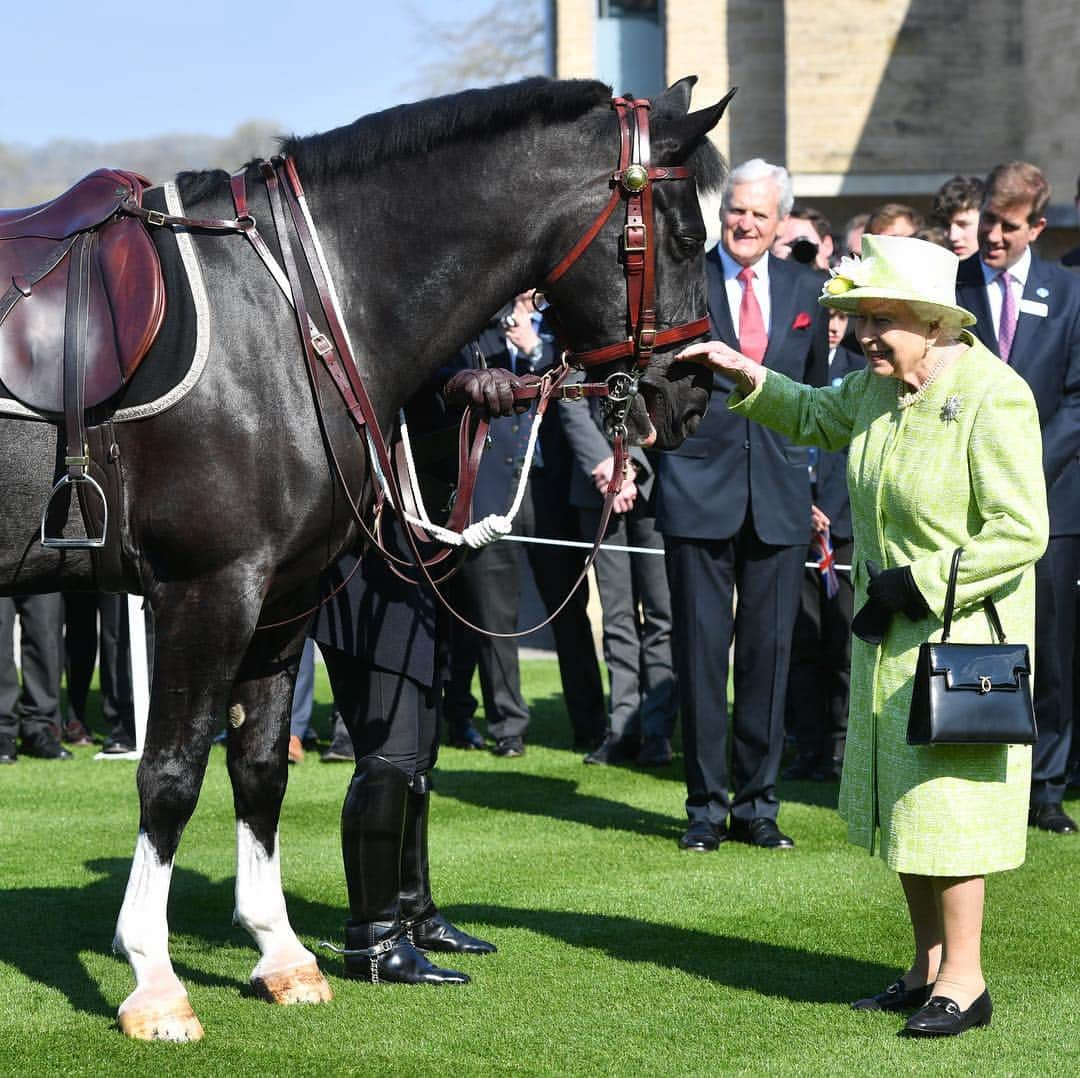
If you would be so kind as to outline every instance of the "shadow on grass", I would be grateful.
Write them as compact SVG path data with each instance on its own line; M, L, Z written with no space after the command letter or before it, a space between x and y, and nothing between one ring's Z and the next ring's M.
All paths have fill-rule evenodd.
M476 904L464 904L442 909L450 919L502 928L522 928L576 947L596 949L623 963L645 962L681 971L719 984L803 1003L844 1003L875 990L896 977L894 967L833 954L828 954L622 916L557 910L538 910ZM504 945L499 952L506 956L510 949Z
M686 829L679 806L672 805L679 815L665 815L642 809L619 801L580 792L575 781L538 775L520 771L483 771L438 771L434 785L437 794L483 808L504 810L585 825L604 830L620 830L643 835L675 839Z
M502 928L523 928L573 947L600 950L619 962L648 962L736 988L800 1002L838 1003L880 988L895 972L892 968L865 961L624 916L465 903L443 909L452 919ZM75 1010L112 1019L116 1004L107 1000L80 960L80 951L107 952L129 868L129 861L111 857L86 863L99 877L82 887L23 889L0 892L0 913L6 930L0 937L0 958L27 978L62 992ZM175 869L170 904L170 932L196 942L186 950L201 953L222 946L249 950L252 969L258 954L244 930L231 925L233 878L215 881L188 869ZM311 947L319 939L340 939L346 914L343 894L340 906L317 902L293 894L288 897L290 919L299 936ZM205 963L188 961L176 963L177 973L186 984L230 991L256 1002L246 979L249 966L235 978L212 972ZM340 976L341 963L315 947L322 969ZM513 956L504 944L502 954Z

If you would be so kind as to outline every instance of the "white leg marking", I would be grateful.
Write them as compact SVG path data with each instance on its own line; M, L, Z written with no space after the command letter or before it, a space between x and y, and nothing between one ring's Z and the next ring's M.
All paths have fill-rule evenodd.
M161 863L145 832L140 830L128 882L113 941L113 950L127 957L132 966L139 988L170 977L179 985L172 968L168 950L167 904L172 872L172 862Z
M121 1029L129 1036L140 1039L182 1041L200 1039L203 1029L191 1009L185 988L175 975L168 952L167 904L173 863L160 861L145 832L140 831L126 891L116 928L113 945L115 951L127 957L136 976L136 990L120 1005L118 1017Z
M235 918L252 936L263 955L250 976L261 994L278 1002L314 1002L329 998L329 989L318 970L314 955L300 943L289 923L281 882L278 837L275 832L273 853L268 854L247 823L237 820L237 861Z

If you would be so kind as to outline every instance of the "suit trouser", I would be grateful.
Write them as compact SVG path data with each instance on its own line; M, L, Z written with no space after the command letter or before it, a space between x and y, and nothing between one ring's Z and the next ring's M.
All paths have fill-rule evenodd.
M679 687L687 790L686 811L692 823L702 819L720 827L730 814L746 823L757 817L776 818L779 805L775 788L783 747L783 724L792 632L797 611L806 545L778 546L764 543L756 536L749 514L738 534L722 541L666 537L666 559L672 599L674 633L673 650ZM729 717L727 701L729 647L734 636L734 707Z
M298 669L292 700L290 722L290 736L294 736L302 740L309 734L311 716L313 708L313 695L315 675L315 641L309 637L305 642Z
M1075 670L1077 639L1077 580L1080 576L1080 536L1055 536L1050 539L1046 552L1035 567L1036 591L1035 643L1033 700L1039 737L1033 752L1031 801L1033 805L1062 802L1066 787L1066 776L1073 734Z
M602 683L587 612L588 591L586 580L552 623L566 708L576 739L595 741L603 736L605 720ZM503 633L516 631L520 602L521 543L498 541L468 556L460 571L460 590L469 619L481 628ZM477 659L488 731L494 739L523 735L529 723L529 709L521 691L517 640L475 634L472 643ZM550 614L567 597L584 564L584 552L576 549L528 544L524 549L546 611ZM527 536L552 535L552 524L564 517L569 504L564 500L560 511L540 479L531 481L513 530ZM467 659L469 644L454 643L459 656L453 660L454 681L466 683L462 651ZM560 537L575 535L577 530L564 530Z
M52 594L0 598L0 734L16 737L20 729L24 738L33 738L50 729L59 732L60 655L60 636L62 600L58 592ZM17 612L21 620L20 662L22 673L21 689L13 652L14 620Z
M68 592L64 596L64 638L68 699L68 721L76 717L87 726L86 707L95 662L98 667L103 719L109 731L122 730L131 738L135 733L134 705L127 596L120 594ZM100 632L97 626L100 612Z
M639 734L647 738L670 738L674 729L677 701L671 646L672 619L670 598L664 561L661 556L601 550L593 562L602 611L603 646L610 684L609 731L617 737ZM663 551L663 538L656 530L654 517L634 511L612 517L604 542ZM602 516L599 510L579 509L582 536L591 541L595 536Z
M839 591L832 600L827 597L821 575L816 569L805 569L802 580L800 604L793 635L786 710L787 732L795 738L798 753L814 759L819 765L826 766L842 758L847 726L850 681L851 625L853 614L854 591L850 572L837 572ZM853 541L833 542L836 563L851 564ZM807 561L816 560L817 552L812 546Z

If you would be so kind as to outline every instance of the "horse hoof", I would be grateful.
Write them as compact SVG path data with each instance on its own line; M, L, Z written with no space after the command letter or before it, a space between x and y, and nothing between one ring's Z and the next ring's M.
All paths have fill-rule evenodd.
M333 997L332 990L315 961L280 972L269 972L251 977L251 984L257 996L268 1002L279 1004L314 1003L329 1002Z
M197 1041L203 1037L203 1028L185 995L168 1006L137 1005L130 1007L122 1005L118 1015L119 1028L127 1036L138 1040L182 1042Z

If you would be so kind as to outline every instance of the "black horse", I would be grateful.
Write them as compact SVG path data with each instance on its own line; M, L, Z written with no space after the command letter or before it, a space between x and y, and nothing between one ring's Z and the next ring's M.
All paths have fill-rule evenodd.
M123 477L120 501L111 507L111 556L45 548L37 541L41 508L63 454L63 433L51 424L0 415L0 595L97 588L146 596L156 622L150 719L138 777L141 829L113 946L133 965L138 987L120 1007L121 1029L135 1037L184 1041L202 1034L169 958L166 908L174 854L200 791L216 723L229 714L228 761L238 827L236 915L262 951L251 980L263 996L282 1003L330 999L326 979L290 927L280 882L277 824L285 788L289 704L307 618L263 630L318 603L318 575L358 540L352 513L329 468L291 308L242 236L191 231L210 303L200 330L210 345L202 375L172 407L143 419L109 425L111 412L124 408L130 388L93 415L92 455L107 455ZM577 242L608 197L620 139L608 87L596 82L535 80L390 109L328 133L284 141L302 179L366 384L385 429L397 409L507 298L540 281ZM652 163L690 165L695 179L655 185L658 327L691 322L705 314L702 197L719 192L723 163L705 137L721 116L725 102L689 114L690 78L658 97L651 110ZM618 213L549 294L571 348L593 349L626 337L626 286L619 257L623 218ZM629 415L630 432L663 448L677 446L704 413L708 396L701 368L673 366L670 355L656 355L642 381L644 402ZM367 467L359 437L326 375L327 429L352 491L362 490ZM234 215L226 173L182 173L176 184L190 216L227 218ZM159 379L178 363L190 308L171 302L163 336L176 350L156 346L140 369ZM252 213L263 227L271 218L256 164L247 169Z

